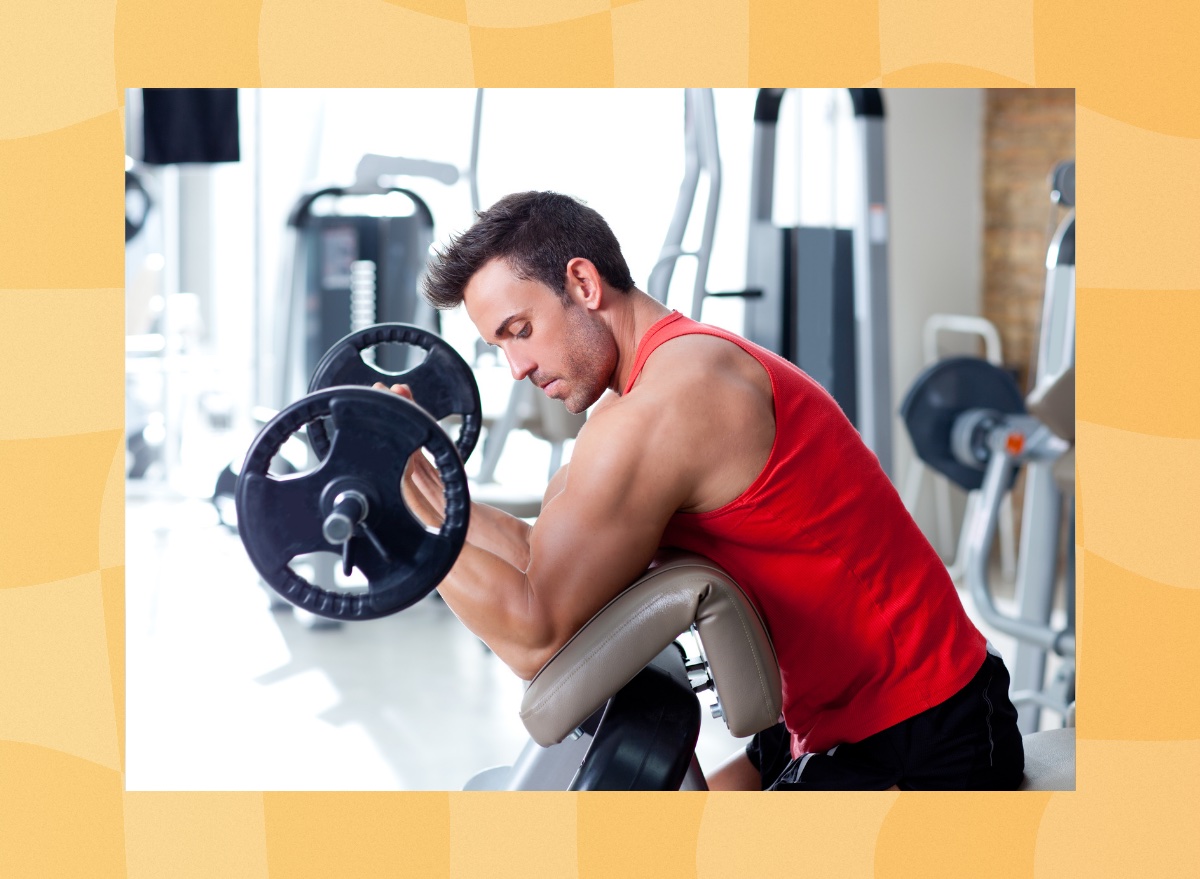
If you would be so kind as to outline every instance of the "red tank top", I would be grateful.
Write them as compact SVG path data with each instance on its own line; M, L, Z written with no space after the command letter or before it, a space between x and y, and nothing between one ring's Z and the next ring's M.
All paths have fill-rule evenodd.
M658 321L641 340L625 393L629 393L651 352L680 335L702 333L729 340L757 359L770 376L776 417L775 441L764 469L742 496L714 511L694 514L676 513L669 522L660 544L702 554L724 568L755 602L769 629L781 669L784 720L793 738L793 756L859 740L945 701L969 682L985 658L985 639L969 620L945 567L907 511L887 476L832 397L798 367L730 332L693 321L676 312Z

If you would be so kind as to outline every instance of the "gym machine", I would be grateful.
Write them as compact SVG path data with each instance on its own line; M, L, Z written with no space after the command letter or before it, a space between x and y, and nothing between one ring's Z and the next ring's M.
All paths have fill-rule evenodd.
M382 322L415 323L436 331L436 314L419 298L418 289L434 238L434 220L428 205L411 189L390 184L396 176L427 176L448 184L457 180L458 170L451 165L403 158L366 155L359 162L353 186L323 188L303 196L292 209L287 224L295 231L291 298L286 309L282 398L293 399L296 373L309 376L322 355L348 333ZM403 368L402 351L385 348L377 352L383 366L393 369ZM407 204L409 213L395 213L395 207Z
M721 189L721 165L716 125L715 107L712 89L684 89L685 104L684 117L685 129L684 174L674 212L659 257L650 272L647 284L647 293L665 305L676 264L682 256L697 259L690 318L700 321L704 299L709 294L706 289L708 267L711 256ZM701 173L707 178L707 198L702 219L702 232L699 246L693 251L685 250L681 245L694 208Z
M884 168L884 109L879 89L849 89L855 116L861 168L858 219L852 229L776 226L772 219L777 122L785 89L759 89L755 105L746 283L744 291L707 291L705 285L720 194L721 170L711 89L688 89L685 107L685 174L668 234L648 282L648 293L664 303L676 261L684 255L698 259L691 317L698 321L705 296L737 296L745 299L744 337L794 362L832 394L889 475L892 468L889 314L887 276L887 216ZM700 243L696 251L684 251L682 244L702 172L709 180Z
M770 637L748 598L722 570L700 555L663 552L642 577L602 609L537 673L523 697L519 716L532 738L512 765L485 770L468 781L467 790L704 790L708 787L694 753L700 706L694 694L711 688L716 698L712 714L723 719L734 737L747 736L774 725L782 707L781 681ZM1074 730L1058 729L1024 736L1025 774L1021 790L1073 790L1075 786ZM675 638L690 628L701 650L690 656Z
M282 317L275 348L282 352L281 365L274 377L271 405L256 407L253 416L261 428L281 407L304 393L303 381L315 371L327 350L349 333L383 322L409 323L437 333L439 316L418 294L434 235L434 219L427 203L409 187L398 185L401 180L427 179L449 187L466 180L473 208L479 207L476 174L482 89L476 91L469 165L464 170L446 162L370 154L360 157L351 185L324 187L304 194L291 209L288 219L292 255L281 282ZM237 529L234 489L239 474L236 461L219 473L212 497L220 521L231 530ZM418 365L418 352L395 345L372 347L369 354L384 371L394 372ZM283 476L303 467L310 454L306 436L299 436L272 462L273 471Z
M889 475L892 468L889 323L887 273L887 222L884 168L884 109L879 89L849 89L855 116L860 155L861 179L857 222L852 230L799 227L780 229L772 223L776 129L784 89L760 89L756 105L747 273L746 337L792 360L831 392Z
M311 375L324 353L347 334L382 322L436 324L436 313L419 298L417 290L433 240L434 218L426 203L412 190L388 182L398 175L425 176L450 184L457 180L458 170L451 165L403 158L366 155L360 160L353 186L323 188L304 195L291 210L287 225L294 231L292 269L282 325L282 362L278 391L280 402L299 397L298 375ZM236 462L225 467L217 477L212 500L221 522L236 529L232 490L238 474ZM372 352L383 368L398 372L412 359L412 352L395 346L383 346ZM276 459L276 470L292 471L302 465L308 454L301 452ZM393 207L395 198L412 209L410 213L383 213L382 206ZM256 418L263 424L273 411L256 410Z
M426 202L409 187L408 180L431 180L449 187L466 180L473 210L478 210L477 167L482 90L476 91L469 164L463 170L451 163L398 156L367 154L359 159L351 185L324 187L303 195L292 208L287 223L293 234L291 273L277 347L283 354L277 405L282 406L303 393L302 384L326 351L348 333L382 322L404 322L439 332L439 315L418 293L434 239L434 219ZM386 370L403 369L408 355L402 350L383 347L372 351Z
M999 367L1003 362L999 333L991 322L981 317L935 313L926 320L923 331L926 368L941 359L938 345L939 335L954 334L976 339L983 344L985 359ZM950 486L946 479L933 479L938 545L943 553L953 545L953 562L947 566L951 577L957 582L962 579L965 569L966 532L975 506L978 501L978 490L968 493L961 530L956 543L950 532L952 516ZM1007 580L1015 578L1015 547L1011 495L1006 495L1002 501L999 525L1002 576ZM912 458L900 493L904 504L911 513L916 510L927 469L921 458Z
M733 736L747 736L773 725L781 712L782 694L777 662L767 631L751 602L725 572L700 555L664 551L643 576L604 607L535 675L523 697L519 716L532 738L512 765L485 770L468 781L467 790L704 790L708 788L694 753L702 711L696 693L711 689L716 697L712 714L724 720ZM689 656L677 638L690 629L701 648Z
M1008 372L979 358L951 358L935 364L918 376L901 406L902 418L921 461L968 491L979 491L978 499L966 524L965 575L979 614L991 625L1018 641L1012 664L1012 700L1018 707L1022 733L1037 731L1043 707L1070 721L1075 694L1074 538L1074 308L1075 304L1074 203L1074 161L1057 165L1051 177L1051 200L1069 209L1052 236L1046 262L1046 278L1036 371L1031 394L1023 396ZM1022 466L1026 473L1016 578L1015 616L997 611L989 581L989 559L1002 504ZM1067 528L1065 571L1065 626L1050 625L1059 563L1059 540L1064 521ZM1053 680L1047 682L1047 659L1052 655L1060 658Z

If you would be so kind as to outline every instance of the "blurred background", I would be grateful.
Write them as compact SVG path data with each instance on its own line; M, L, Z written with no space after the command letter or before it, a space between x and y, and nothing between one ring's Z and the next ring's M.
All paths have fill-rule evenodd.
M483 403L486 438L467 464L473 494L533 521L547 477L570 453L579 424L515 388L505 363L484 349L462 310L434 315L413 294L430 250L471 224L474 211L515 190L553 189L580 197L609 220L637 283L681 311L752 338L764 322L761 301L724 294L753 288L763 270L760 226L858 230L875 248L876 395L887 415L876 450L920 526L961 582L960 534L971 513L967 492L920 464L898 415L901 401L928 364L957 353L990 358L1026 393L1035 389L1044 352L1048 254L1075 198L1054 198L1051 172L1074 155L1074 94L1072 90L883 89L881 123L866 137L851 89L787 90L779 102L766 220L759 216L763 173L757 90L144 90L127 92L126 225L127 635L127 788L132 789L460 789L476 771L513 761L527 737L517 715L523 686L433 595L398 615L366 623L333 624L292 609L262 585L237 535L230 482L256 433L273 413L303 395L315 359L359 321L402 320L435 328L474 368ZM1021 602L1023 476L1005 509L991 563L998 605ZM1059 625L1073 607L1068 530L1055 527L1049 613ZM710 767L741 745L706 710L697 755ZM1049 688L1062 663L1044 651L1024 686ZM1018 643L979 621L1013 668ZM1034 703L1025 730L1063 720ZM697 162L701 171L693 192L684 184ZM291 463L303 470L305 450L296 449Z

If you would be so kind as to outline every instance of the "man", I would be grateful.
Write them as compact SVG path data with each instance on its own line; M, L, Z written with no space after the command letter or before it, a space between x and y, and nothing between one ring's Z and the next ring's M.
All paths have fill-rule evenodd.
M446 248L427 279L426 296L438 308L463 305L484 340L504 350L515 380L527 379L577 413L596 405L576 442L571 462L552 479L534 527L482 504L473 504L467 544L439 590L456 614L523 679L530 679L587 620L642 573L662 545L700 552L727 570L756 603L771 633L782 671L785 723L763 733L708 778L712 788L1014 788L1021 782L1023 757L1003 664L967 618L943 565L906 511L881 468L830 396L796 367L733 334L690 321L636 288L613 233L599 214L563 194L531 192L506 196ZM443 490L432 465L415 455L404 488L409 505L430 525L440 522Z

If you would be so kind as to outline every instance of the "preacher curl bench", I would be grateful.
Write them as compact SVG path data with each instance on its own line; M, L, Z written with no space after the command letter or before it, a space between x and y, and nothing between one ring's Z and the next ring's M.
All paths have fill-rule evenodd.
M695 693L712 686L718 697L714 713L724 719L733 737L747 736L773 725L780 717L782 698L779 671L767 629L748 598L727 574L703 556L681 553L661 554L646 574L599 611L535 676L522 699L521 718L532 739L512 765L485 770L468 782L467 790L706 790L707 786L694 752L700 725L700 703ZM1074 790L1074 729L1061 729L1032 734L1024 738L1026 761L1024 790ZM704 654L688 663L675 639L694 625ZM696 684L689 680L689 672L703 675Z

